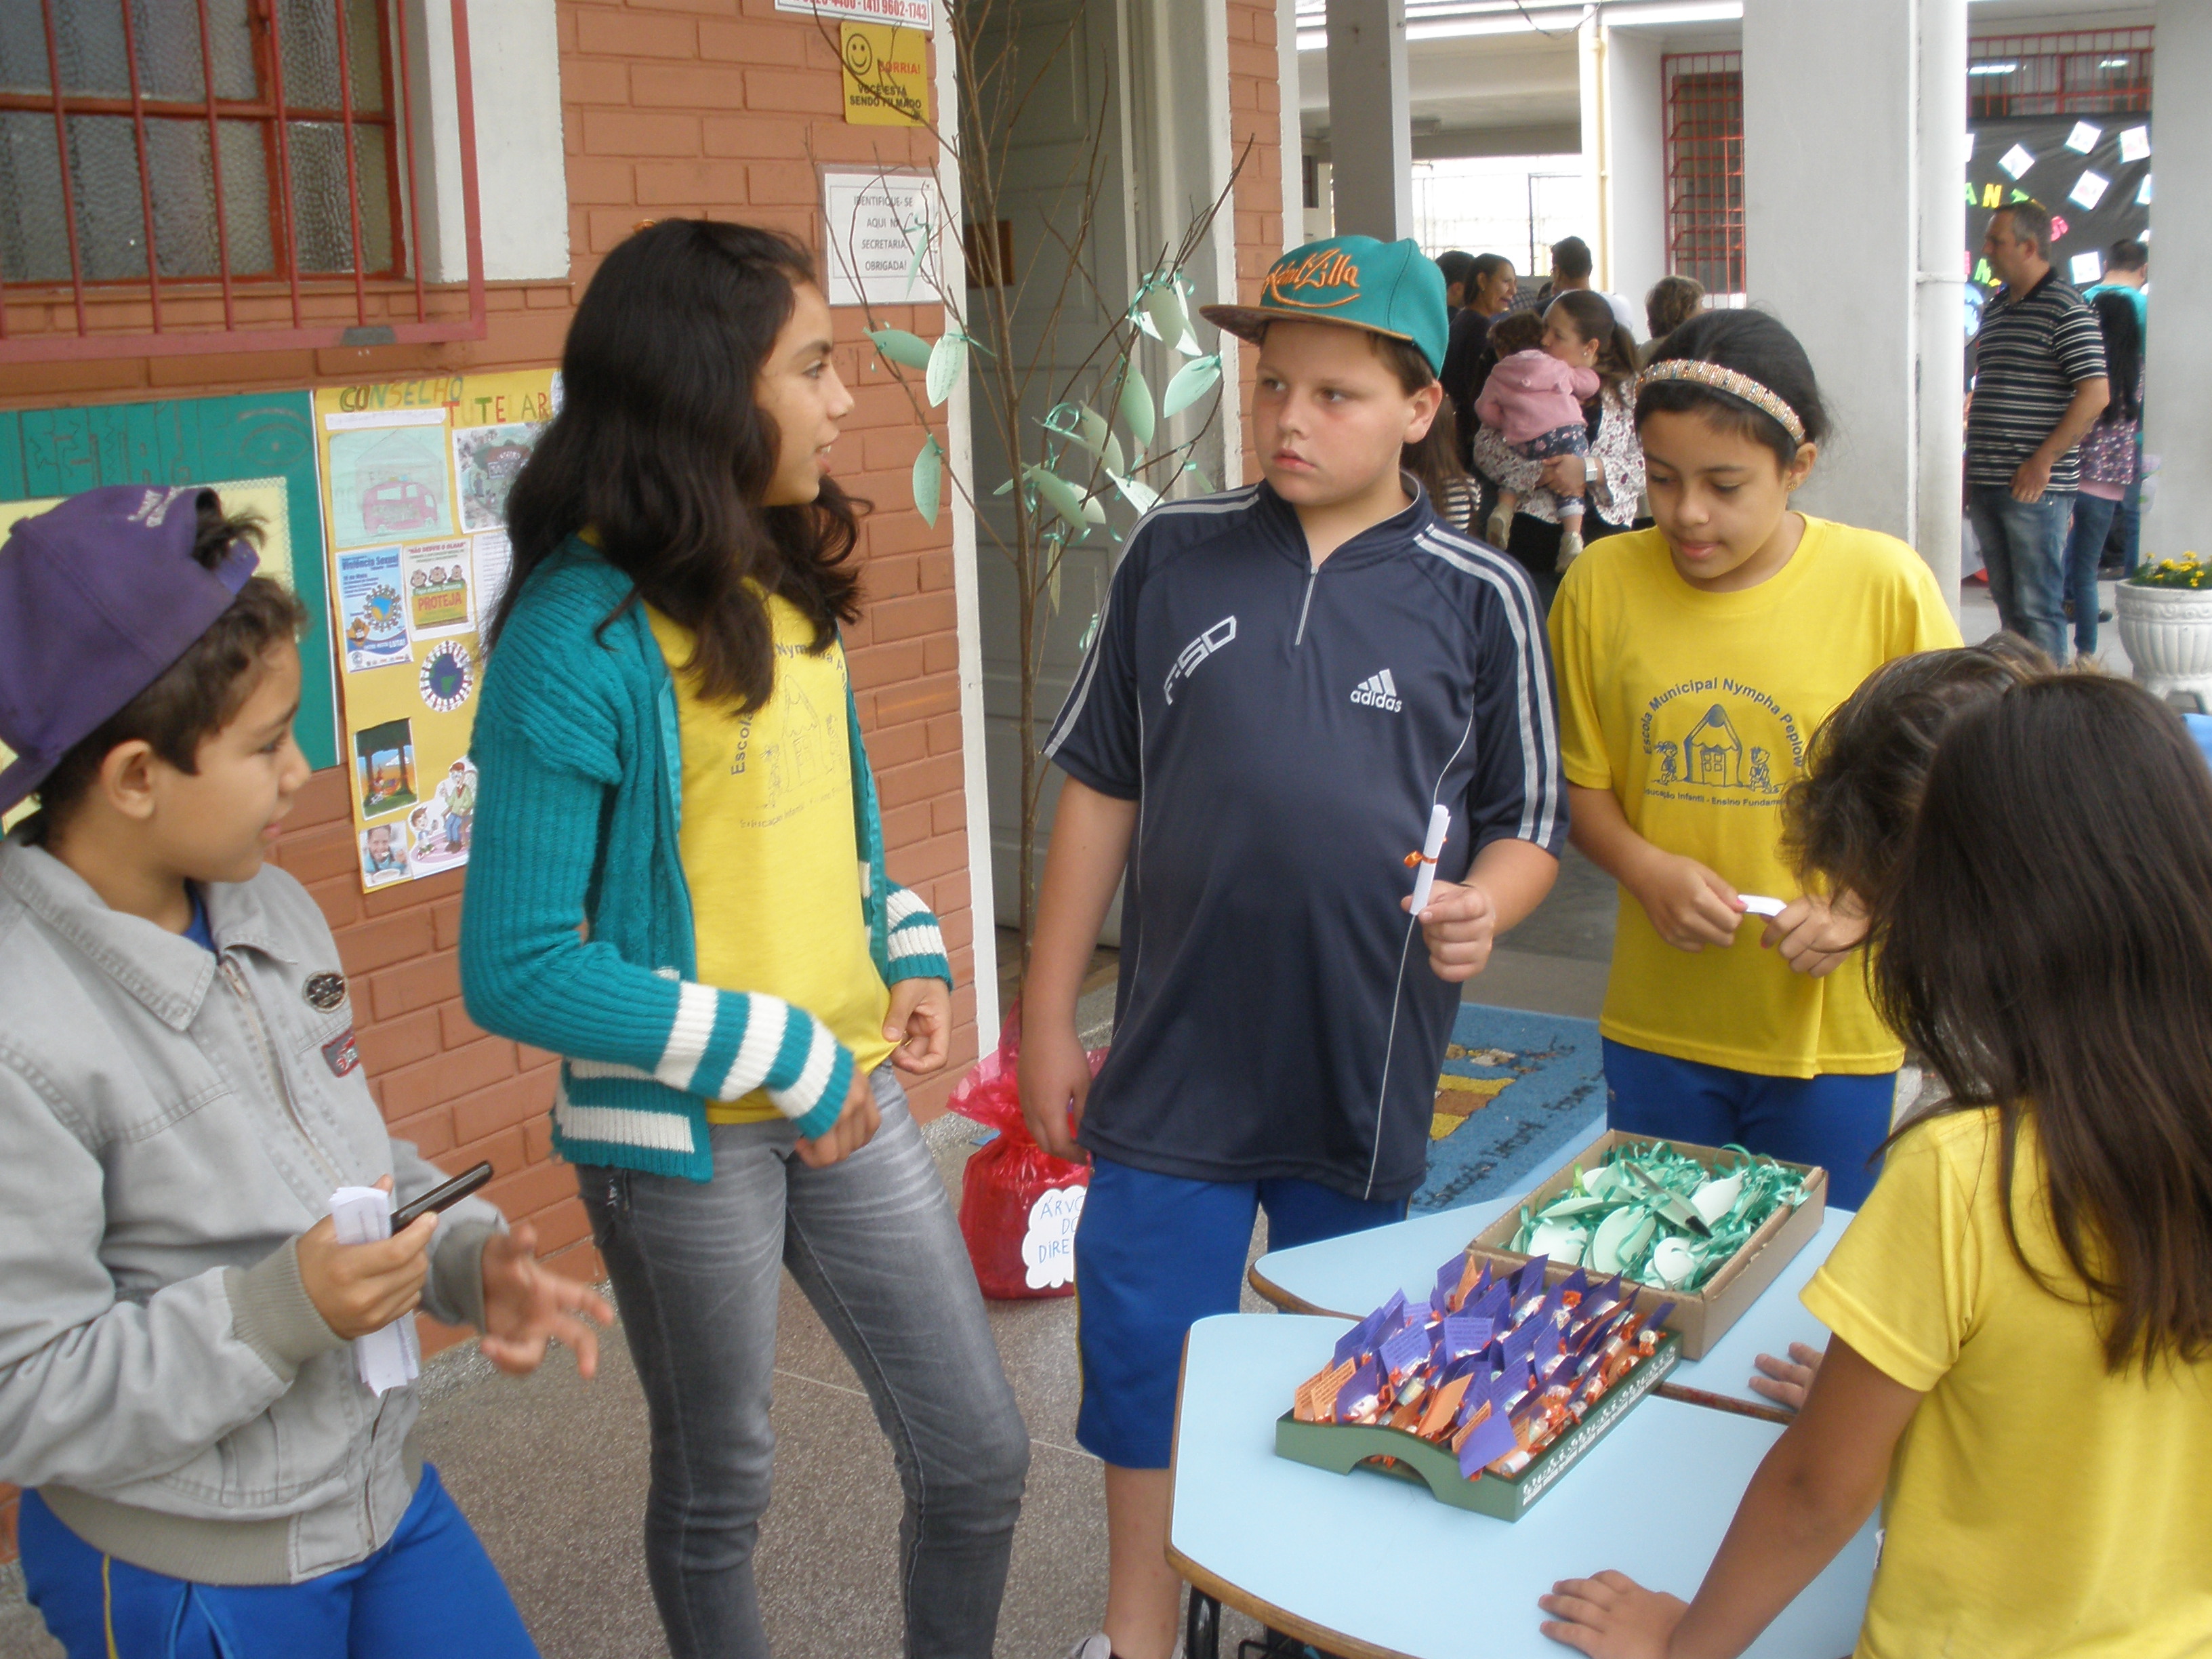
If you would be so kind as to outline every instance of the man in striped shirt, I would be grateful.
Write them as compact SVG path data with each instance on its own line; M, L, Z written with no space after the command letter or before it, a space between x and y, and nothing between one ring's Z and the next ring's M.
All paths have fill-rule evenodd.
M2075 445L2109 400L2102 337L2094 314L2049 263L2051 218L2040 204L2023 199L1992 214L1982 253L2003 284L1988 305L1975 346L1975 374L1967 424L1969 513L2002 625L2063 662L2066 654L2063 602L2064 551L2080 478Z

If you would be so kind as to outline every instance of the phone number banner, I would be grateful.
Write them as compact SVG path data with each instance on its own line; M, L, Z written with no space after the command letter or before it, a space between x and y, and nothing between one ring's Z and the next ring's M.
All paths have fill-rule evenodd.
M781 12L799 14L829 21L872 22L916 28L928 33L933 30L934 0L775 0L775 9Z

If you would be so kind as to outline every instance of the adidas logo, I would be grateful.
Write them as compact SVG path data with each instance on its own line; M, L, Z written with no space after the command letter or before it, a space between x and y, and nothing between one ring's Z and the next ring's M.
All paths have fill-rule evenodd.
M1394 713L1401 711L1403 706L1389 670L1386 668L1364 681L1350 694L1350 701L1355 703L1376 708Z

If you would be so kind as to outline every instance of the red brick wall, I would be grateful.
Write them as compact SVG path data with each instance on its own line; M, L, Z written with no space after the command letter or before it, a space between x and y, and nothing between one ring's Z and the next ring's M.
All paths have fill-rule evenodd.
M811 20L775 13L771 0L562 0L558 12L572 262L569 281L492 285L488 339L441 346L192 356L10 366L3 398L9 407L125 401L555 363L575 300L601 258L642 219L701 214L782 227L820 252L815 163L928 165L934 158L926 133L843 124L837 55ZM529 1218L562 1270L595 1278L600 1271L568 1171L551 1162L546 1116L555 1074L550 1056L482 1032L460 1006L455 946L465 872L363 896L355 878L344 774L334 769L314 777L277 847L276 860L312 889L330 920L354 987L361 1046L372 1087L393 1128L450 1169L489 1158L501 1173L487 1194L513 1218ZM908 471L921 437L908 401L864 343L859 312L840 310L838 368L859 400L835 457L841 482L877 505L862 533L866 611L847 635L851 673L881 795L890 875L918 890L939 915L957 981L951 1062L943 1078L914 1091L919 1114L931 1117L976 1052L971 918L949 519L931 530L912 508ZM882 319L933 337L942 324L935 307L889 307ZM0 1560L14 1554L14 1494L0 1486ZM34 320L11 307L10 325L27 331ZM434 1347L454 1334L426 1331Z
M1246 158L1233 195L1237 296L1242 303L1255 303L1265 272L1284 250L1281 136L1277 13L1272 0L1226 0L1232 155ZM1250 423L1256 350L1240 351L1245 482L1260 477Z

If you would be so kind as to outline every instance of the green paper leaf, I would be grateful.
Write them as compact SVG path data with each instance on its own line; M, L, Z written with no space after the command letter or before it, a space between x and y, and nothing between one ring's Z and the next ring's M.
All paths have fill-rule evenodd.
M927 369L933 353L930 343L911 332L896 328L884 327L869 331L869 337L884 357L893 363L918 369Z
M1209 475L1195 461L1186 463L1183 471L1195 477L1203 493L1210 494L1214 492L1214 487Z
M1171 418L1200 399L1221 378L1222 361L1218 353L1194 359L1179 369L1169 384L1162 398L1161 411L1164 416Z
M1041 499L1061 519L1072 527L1081 529L1087 524L1083 495L1074 486L1048 468L1039 465L1031 465L1024 469L1024 478L1036 489Z
M1140 369L1133 359L1127 362L1119 398L1119 412L1139 455L1151 447L1156 428L1156 419L1152 392Z
M926 390L932 406L941 405L958 382L965 364L965 337L955 331L947 331L936 343L930 353L926 373Z
M1109 477L1114 485L1139 514L1149 512L1161 499L1159 493L1143 481L1117 473L1110 473Z
M1055 555L1051 562L1048 577L1048 604L1049 615L1057 616L1060 605L1061 574L1064 555L1063 551Z
M1196 354L1195 342L1190 339L1189 319L1179 275L1171 272L1152 286L1141 299L1145 318L1151 326L1146 331L1158 339L1188 356Z
M940 506L943 479L943 452L933 434L927 439L914 464L912 472L913 497L916 509L929 526L935 526Z
M1005 496L1011 493L1014 486L1015 480L1010 478L996 488L993 492L994 496Z
M1109 431L1106 434L1104 450L1102 459L1109 474L1127 472L1127 464L1120 439Z

